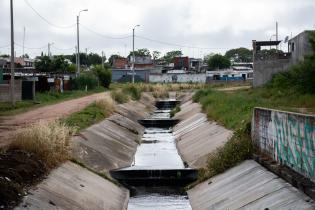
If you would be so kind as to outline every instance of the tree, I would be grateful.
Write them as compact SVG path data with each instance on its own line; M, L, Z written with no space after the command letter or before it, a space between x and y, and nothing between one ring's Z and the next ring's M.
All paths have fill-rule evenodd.
M165 59L167 63L172 63L175 57L184 55L182 53L182 51L178 50L174 50L176 51L171 51L166 53L163 57L164 61Z
M208 59L207 64L208 62L208 69L210 70L221 69L225 69L230 67L231 65L231 64L230 60L226 57L219 54L216 54L212 56Z
M112 77L112 73L110 69L108 68L103 67L105 66L99 65L95 65L92 69L93 73L97 76L102 86L106 87L104 88L109 88L111 81Z
M62 55L56 55L58 56L54 56L51 63L52 67L51 67L53 71L58 72L66 72L68 66L69 66L68 62L66 62L65 57Z
M64 56L60 55L56 56L54 56L51 58L48 56L41 56L36 58L35 64L35 68L40 71L43 72L66 72L68 68L69 65Z
M75 73L76 71L76 65L75 64L72 64L68 65L68 66L66 70L68 73Z
M241 48L237 48L229 50L225 53L225 57L236 62L252 62L253 59L253 55L252 50L250 50L246 48L240 47Z
M143 48L141 49L135 50L135 56L140 57L151 56L150 52L147 48ZM133 52L131 51L128 57L132 56L133 54Z
M152 56L154 60L157 60L160 56L161 52L157 51L153 51Z
M52 70L52 61L49 56L39 56L41 57L37 57L35 61L35 67L38 71L43 72L51 72Z

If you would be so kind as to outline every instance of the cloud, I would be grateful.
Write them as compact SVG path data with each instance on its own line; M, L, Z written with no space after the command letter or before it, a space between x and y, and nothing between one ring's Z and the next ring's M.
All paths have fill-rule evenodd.
M251 40L268 40L275 30L275 21L279 22L280 39L291 34L295 35L305 29L315 29L315 0L241 0L237 1L225 0L174 0L170 1L164 0L109 0L105 1L99 0L49 0L44 2L40 0L27 0L40 14L55 25L65 26L75 24L78 11L88 8L88 12L81 13L80 21L82 25L80 31L81 49L88 48L88 51L98 52L105 51L107 56L113 53L119 53L123 55L132 49L132 39L107 39L95 34L84 28L86 26L100 34L116 37L131 35L133 26L137 24L141 25L136 31L136 35L166 42L189 46L197 46L204 49L166 45L142 39L136 37L136 48L148 48L152 50L158 50L164 53L169 50L180 49L186 54L192 56L201 56L206 53L213 52L221 52L234 47L251 47ZM15 41L21 44L23 40L23 27L26 28L26 39L25 45L29 47L44 47L40 49L26 49L26 52L34 56L43 51L47 51L45 45L50 42L54 42L53 53L61 53L65 54L72 53L76 44L76 28L62 29L51 26L44 21L28 7L24 0L14 1L15 23ZM0 1L0 46L10 43L10 36L9 1ZM0 53L7 53L9 48L0 48ZM22 48L16 46L17 55L21 54Z

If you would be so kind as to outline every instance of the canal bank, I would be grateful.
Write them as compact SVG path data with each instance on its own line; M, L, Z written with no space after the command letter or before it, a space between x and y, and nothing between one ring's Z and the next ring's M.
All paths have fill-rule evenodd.
M291 185L256 162L252 160L247 160L236 166L199 184L188 191L188 195L192 209L204 210L213 209L309 209L315 209L314 201ZM175 119L181 119L180 123L174 127L174 135L176 136L177 146L183 160L192 168L201 168L206 167L208 156L219 147L224 145L225 143L234 132L228 130L214 122L208 121L206 115L202 113L200 105L191 101L181 104L181 111L175 115Z
M86 129L73 138L73 157L79 165L69 161L52 171L47 178L36 186L31 188L21 204L15 209L109 209L127 209L127 205L129 198L129 191L125 188L112 182L108 179L103 178L108 175L109 170L127 166L131 164L139 141L144 131L144 127L137 122L137 120L149 116L154 109L154 98L150 95L144 93L139 101L132 101L125 104L118 105L114 114L110 117L101 122Z

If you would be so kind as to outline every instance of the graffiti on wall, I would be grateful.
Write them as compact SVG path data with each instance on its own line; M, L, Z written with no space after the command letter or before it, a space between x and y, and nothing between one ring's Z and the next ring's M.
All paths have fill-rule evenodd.
M271 156L280 163L289 167L303 175L312 178L310 179L315 179L315 120L315 116L304 115L296 113L283 112L274 110L255 108L252 130L253 141L258 148Z

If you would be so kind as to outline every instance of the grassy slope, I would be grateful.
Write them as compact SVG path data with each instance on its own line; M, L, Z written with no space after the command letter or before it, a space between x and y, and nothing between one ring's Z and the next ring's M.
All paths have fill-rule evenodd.
M104 91L104 88L99 88L94 90L93 90L85 92L86 91L65 91L64 93L50 92L40 93L36 93L36 102L32 101L21 101L16 103L16 108L12 107L10 103L0 102L0 116L12 115L21 113L27 111L31 109L36 108L47 105L53 104L67 100L73 99L96 93L103 91Z

